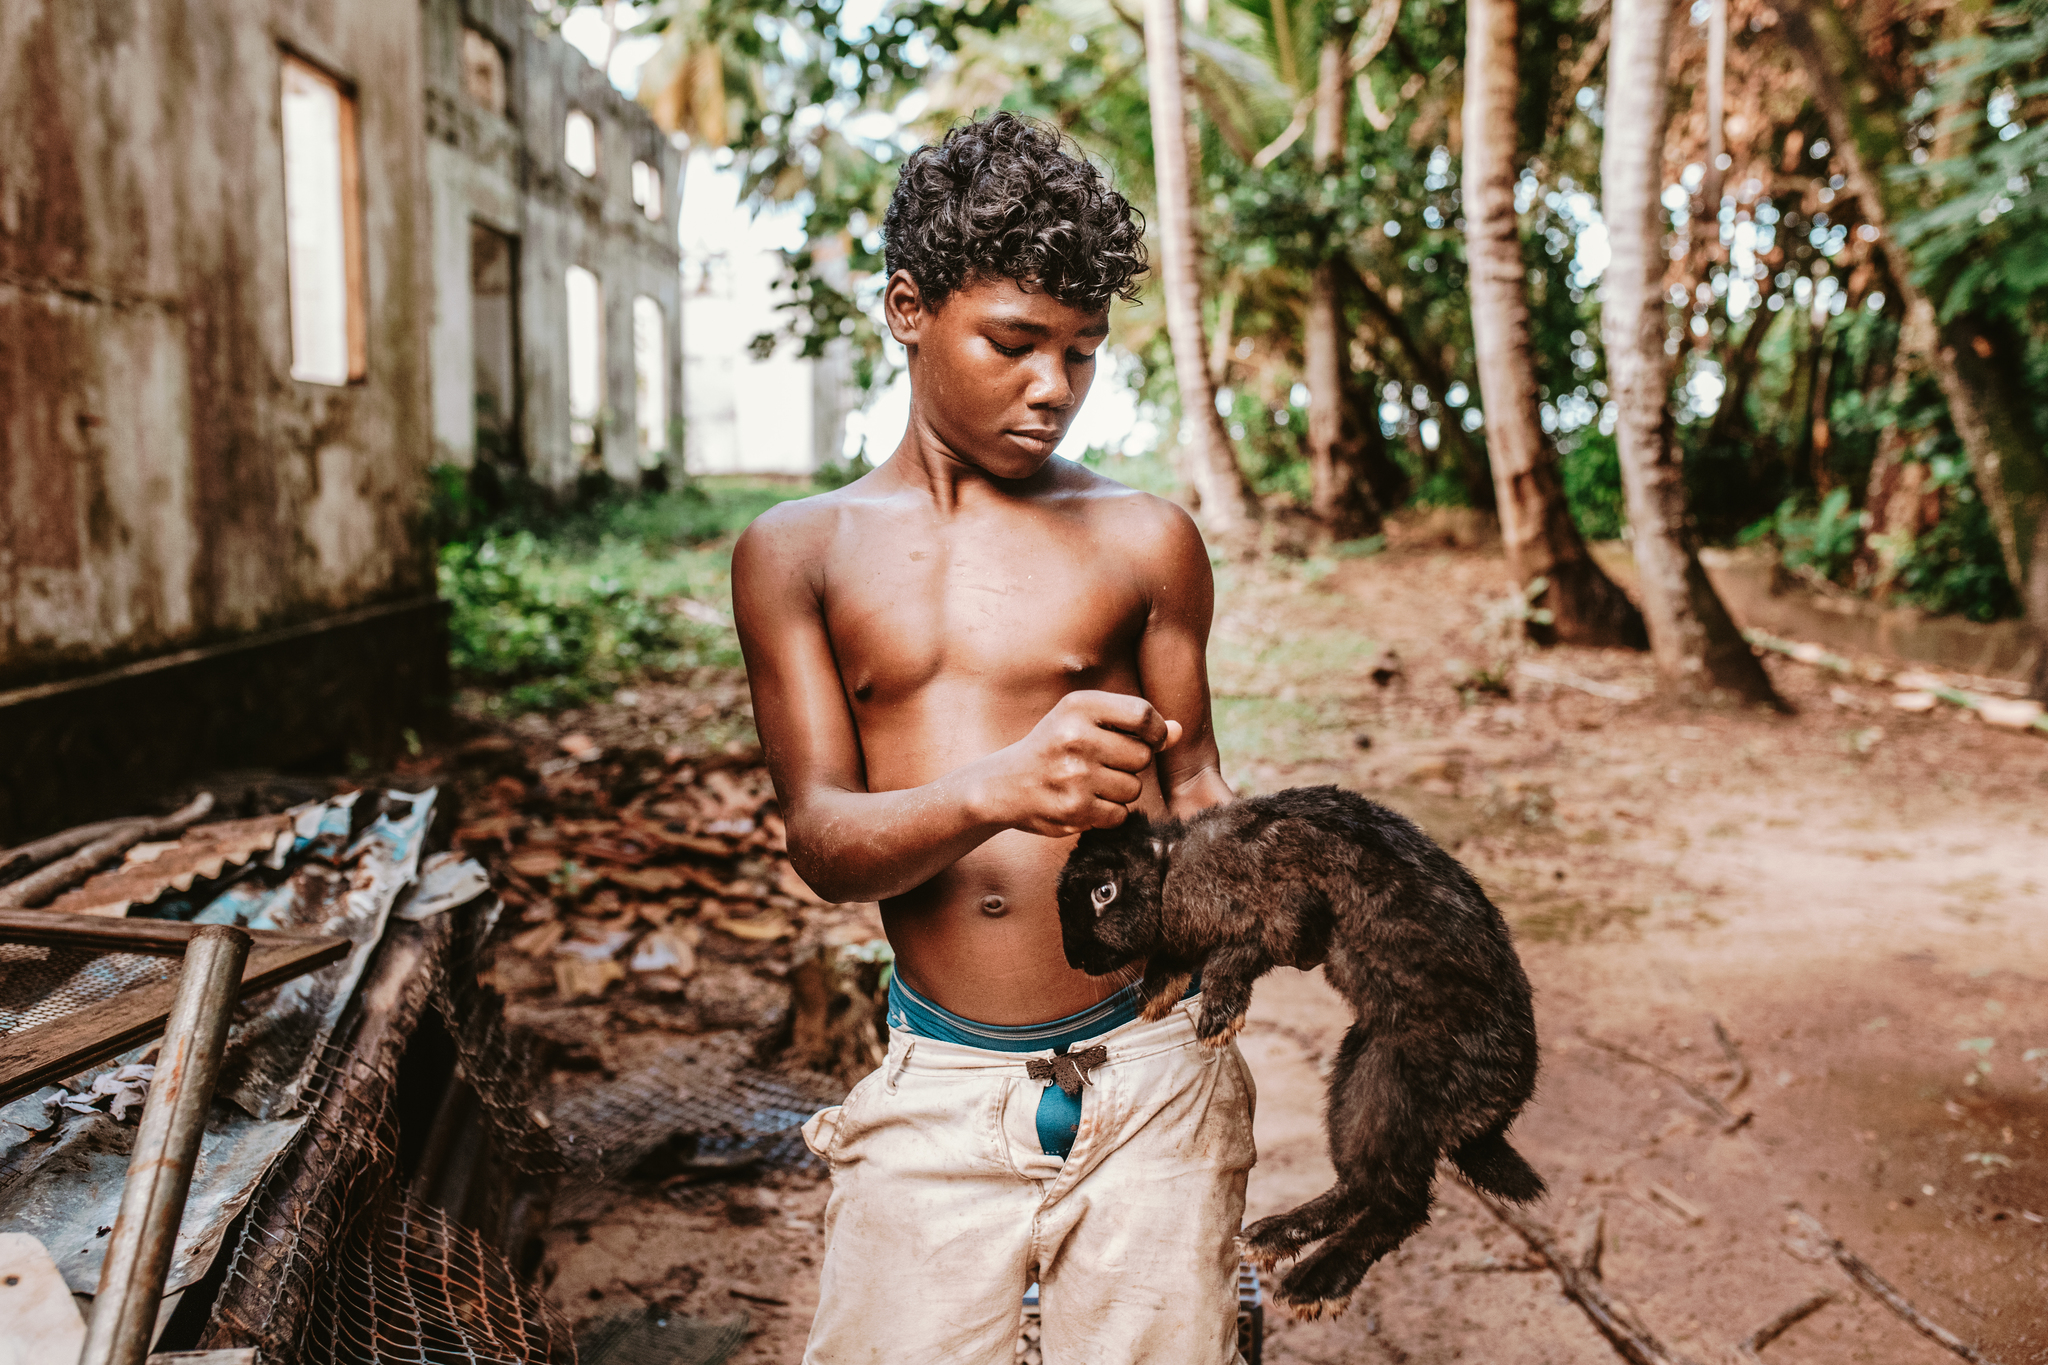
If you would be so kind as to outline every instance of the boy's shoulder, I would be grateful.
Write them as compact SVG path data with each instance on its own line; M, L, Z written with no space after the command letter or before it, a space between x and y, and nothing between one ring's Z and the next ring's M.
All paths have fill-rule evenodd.
M1207 559L1198 528L1186 510L1170 500L1123 484L1076 462L1056 458L1046 467L1042 484L1020 498L1020 503L1087 520L1114 538L1113 542L1140 556L1192 551ZM903 514L903 502L919 496L885 484L878 469L838 489L778 504L757 518L741 537L737 553L745 557L813 554L825 549L833 538L849 532L858 534L870 524L895 520Z

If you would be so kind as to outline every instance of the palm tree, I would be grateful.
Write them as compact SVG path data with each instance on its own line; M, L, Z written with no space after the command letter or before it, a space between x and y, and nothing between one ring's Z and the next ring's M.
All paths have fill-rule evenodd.
M1602 206L1612 254L1604 279L1601 328L1617 415L1616 433L1626 501L1650 641L1659 671L1682 691L1699 697L1721 692L1784 706L1700 565L1669 409L1670 364L1665 345L1667 325L1662 290L1665 258L1659 196L1669 102L1666 67L1671 37L1669 0L1614 0L1610 23L1608 98L1601 158Z
M1568 508L1555 452L1544 440L1538 421L1538 399L1524 261L1515 206L1518 9L1516 0L1469 0L1464 110L1463 191L1475 359L1487 431L1487 444L1505 550L1516 581L1527 591L1541 580L1549 622L1530 626L1537 641L1642 648L1647 642L1642 615L1590 556Z
M1179 0L1145 0L1143 21L1153 145L1161 271L1169 338L1182 410L1182 437L1204 522L1223 539L1242 538L1254 525L1258 508L1216 404L1202 332L1200 286L1191 201L1189 144L1183 86Z
M2009 578L2021 596L2024 619L2035 641L2032 695L2048 702L2048 464L2025 385L2025 341L2007 317L1966 297L1951 301L1956 265L1940 271L1915 270L1911 252L1925 249L1924 232L1910 235L1911 249L1900 250L1901 231L1918 213L1932 219L1925 181L1885 175L1884 167L1906 164L1907 99L1871 71L1862 40L1846 14L1802 0L1791 0L1783 12L1785 35L1804 65L1860 210L1879 235L1910 317L1939 316L1938 344L1928 348L1929 358L1997 534ZM1935 120L1948 126L1944 136L1960 140L1969 135L1964 108L1946 107ZM1958 9L1949 14L1951 25L1965 32L1977 15ZM1980 259L1983 246L1957 260ZM1954 93L1936 86L1935 98Z
M1313 270L1303 329L1304 375L1308 391L1307 446L1311 467L1311 513L1341 540L1377 531L1382 514L1355 452L1345 438L1344 366L1339 272L1333 260L1325 260ZM1312 166L1320 179L1341 160L1348 109L1348 52L1357 27L1354 19L1334 22L1322 41L1313 101Z

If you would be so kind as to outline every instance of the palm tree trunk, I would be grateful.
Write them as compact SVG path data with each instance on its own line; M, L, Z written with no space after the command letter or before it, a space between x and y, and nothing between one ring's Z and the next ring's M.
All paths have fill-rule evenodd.
M1502 536L1512 574L1525 591L1540 578L1546 585L1541 603L1553 617L1551 624L1530 623L1529 633L1536 642L1639 647L1648 644L1641 614L1591 557L1569 511L1555 453L1541 436L1523 253L1514 201L1518 41L1516 0L1469 0L1464 124L1463 187L1475 357Z
M2020 338L2004 319L1966 308L1940 323L1932 366L1999 538L2008 574L2020 597L2027 627L2034 640L2033 696L2048 701L2048 455L2034 426L2024 383L2024 353ZM1790 0L1781 9L1785 35L1807 70L1814 101L1824 115L1852 193L1882 242L1889 242L1894 221L1912 208L1913 187L1882 177L1877 168L1904 162L1904 99L1869 77L1863 47L1835 7ZM1927 299L1902 254L1893 257L1891 272L1910 311L1924 304L1938 308L1940 299ZM1853 110L1847 93L1859 91Z
M1685 695L1703 697L1722 692L1783 707L1759 661L1746 644L1699 562L1669 410L1670 366L1665 348L1666 318L1661 288L1665 261L1659 196L1669 101L1666 67L1672 31L1669 0L1613 0L1609 57L1608 104L1601 159L1602 205L1612 251L1603 286L1602 333L1618 420L1615 430L1650 642L1660 672Z
M1344 359L1338 272L1328 260L1313 271L1304 325L1304 370L1309 395L1307 440L1311 475L1311 513L1339 540L1372 534L1382 523L1382 511L1357 465L1362 432L1347 439L1344 429ZM1356 26L1354 22L1334 25L1322 44L1313 113L1312 163L1318 176L1327 174L1342 156L1347 112L1346 57Z
M1144 28L1155 169L1162 280L1168 332L1182 408L1183 439L1204 522L1224 539L1242 538L1254 524L1257 506L1215 402L1202 334L1199 275L1192 217L1189 151L1181 69L1182 57L1178 0L1144 0Z

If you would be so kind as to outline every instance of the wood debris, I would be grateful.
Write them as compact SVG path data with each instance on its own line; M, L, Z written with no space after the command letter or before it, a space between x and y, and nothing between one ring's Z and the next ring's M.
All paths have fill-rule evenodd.
M1839 1265L1859 1289L1888 1308L1922 1335L1974 1365L1996 1365L1995 1361L1930 1318L1866 1262L1852 1252L1813 1216L1796 1203L1788 1208L1788 1223L1803 1236L1810 1246Z

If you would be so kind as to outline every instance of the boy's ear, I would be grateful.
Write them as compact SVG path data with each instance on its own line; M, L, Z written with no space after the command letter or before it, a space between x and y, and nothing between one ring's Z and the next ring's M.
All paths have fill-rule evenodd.
M907 271L898 269L885 286L882 302L885 320L894 339L905 346L918 345L922 328L929 321L931 314L916 283Z

